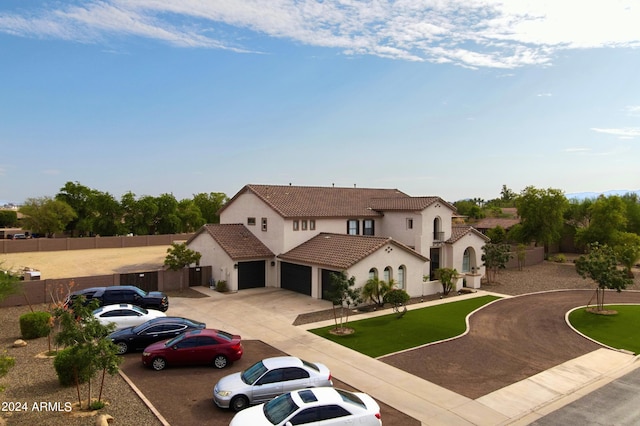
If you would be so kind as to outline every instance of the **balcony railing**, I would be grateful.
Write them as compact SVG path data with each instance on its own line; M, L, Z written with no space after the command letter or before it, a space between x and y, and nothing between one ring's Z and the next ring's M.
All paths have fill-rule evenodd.
M444 232L434 232L434 242L440 242L444 240Z

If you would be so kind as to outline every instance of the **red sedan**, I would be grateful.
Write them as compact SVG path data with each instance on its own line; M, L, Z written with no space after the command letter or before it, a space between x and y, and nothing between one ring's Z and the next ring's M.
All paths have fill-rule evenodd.
M143 364L158 371L168 366L187 365L202 365L211 364L217 368L223 368L232 362L239 360L243 353L243 349L240 336L231 334L224 331L211 329L200 329L184 333L172 339L155 343L145 348L142 357Z

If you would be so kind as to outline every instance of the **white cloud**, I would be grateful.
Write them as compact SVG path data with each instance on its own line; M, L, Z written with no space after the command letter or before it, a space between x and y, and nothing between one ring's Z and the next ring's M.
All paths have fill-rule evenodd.
M634 106L628 106L624 109L628 115L633 116L640 116L640 105L636 105Z
M550 97L553 95L550 93L540 93L535 96L539 97Z
M640 136L640 128L592 128L590 129L596 132L617 136L622 139L632 139Z
M569 147L571 148L566 148L565 147L564 152L573 153L580 153L592 151L591 150L590 148L580 147Z
M338 0L254 0L232 1L176 0L68 0L66 3L45 3L59 8L0 13L0 32L27 37L56 38L81 42L102 43L114 36L138 36L161 41L176 46L252 51L250 40L228 31L228 26L262 35L289 40L308 45L341 49L345 54L364 54L405 60L455 64L471 68L486 67L508 69L529 65L548 65L558 48L640 47L640 8L635 0L574 0L525 2L496 0L379 0L358 1Z

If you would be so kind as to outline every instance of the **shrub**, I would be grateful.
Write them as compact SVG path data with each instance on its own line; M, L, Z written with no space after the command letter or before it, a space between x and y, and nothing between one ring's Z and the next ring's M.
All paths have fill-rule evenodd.
M220 292L224 292L228 291L227 283L225 280L221 280L216 283L216 290Z
M31 312L23 315L19 318L21 334L24 339L33 339L48 336L51 331L50 321L51 313L40 311L35 312Z
M566 256L563 254L558 254L554 256L552 256L550 260L557 263L565 263L566 261Z
M396 306L406 303L410 298L409 294L405 291L401 289L394 289L387 293L384 298L384 303L390 303Z
M78 375L78 383L86 383L91 377L91 369L86 357L83 356L77 349L77 347L70 347L58 352L55 357L53 364L57 374L59 382L62 386L70 386L76 384L76 371Z

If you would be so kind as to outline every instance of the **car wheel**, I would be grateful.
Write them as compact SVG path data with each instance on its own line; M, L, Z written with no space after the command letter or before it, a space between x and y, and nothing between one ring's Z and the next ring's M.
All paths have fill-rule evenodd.
M163 370L166 366L166 361L164 358L158 357L152 361L152 368L157 371Z
M248 398L246 396L242 395L238 395L231 400L230 405L232 409L236 412L240 411L246 408L249 404Z
M116 344L117 350L117 354L122 355L128 352L128 346L126 342L117 342Z
M228 363L226 356L222 355L218 355L214 358L213 363L215 367L220 369L226 367Z

